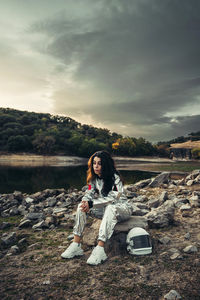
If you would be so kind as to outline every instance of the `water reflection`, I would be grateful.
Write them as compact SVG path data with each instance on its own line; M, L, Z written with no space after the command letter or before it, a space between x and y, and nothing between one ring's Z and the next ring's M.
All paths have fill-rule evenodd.
M75 188L80 189L86 184L86 172L87 168L86 166L70 167L8 167L0 166L0 193L11 193L16 190L21 191L25 193L31 193L43 190L47 188L63 188L67 189L71 187ZM138 171L134 171L120 170L122 176L125 184L134 183L145 178L150 178L154 173Z

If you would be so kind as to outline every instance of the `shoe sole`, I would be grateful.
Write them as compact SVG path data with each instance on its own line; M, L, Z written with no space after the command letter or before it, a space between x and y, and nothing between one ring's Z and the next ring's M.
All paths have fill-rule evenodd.
M90 265L94 265L92 266L97 265L104 263L107 259L109 257L104 258L106 259L102 259L100 263L94 264L96 263L91 263L87 261L87 264Z
M73 256L69 256L69 257L62 256L62 255L61 253L61 258L66 259L70 259L76 257L85 255L83 254L85 253L80 253Z

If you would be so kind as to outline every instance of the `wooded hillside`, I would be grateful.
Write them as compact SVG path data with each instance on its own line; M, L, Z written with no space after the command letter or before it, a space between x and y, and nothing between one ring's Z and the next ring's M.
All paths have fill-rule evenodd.
M114 132L112 134L108 129L102 128L97 128L90 125L81 124L69 117L48 114L23 111L7 108L0 108L0 152L25 152L43 154L45 154L79 155L77 156L87 157L96 151L99 150L105 149L116 155L136 156L153 155L157 153L157 148L143 138L125 137Z

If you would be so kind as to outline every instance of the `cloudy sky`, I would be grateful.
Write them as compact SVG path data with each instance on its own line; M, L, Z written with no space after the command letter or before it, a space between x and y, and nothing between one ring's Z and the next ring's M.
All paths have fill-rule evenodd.
M42 112L69 116L79 122L109 129L125 136L143 137L152 142L166 140L200 130L200 0L89 0L7 0L0 0L0 106L38 112Z

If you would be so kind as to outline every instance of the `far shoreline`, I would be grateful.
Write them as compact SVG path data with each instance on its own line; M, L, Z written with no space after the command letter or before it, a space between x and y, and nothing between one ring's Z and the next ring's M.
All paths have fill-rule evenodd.
M77 156L69 155L43 155L30 153L2 153L4 154L0 154L0 165L8 165L6 164L12 165L12 163L18 165L33 165L31 164L44 166L65 165L87 165L87 164L89 157L87 158ZM118 165L122 165L130 163L140 164L145 163L145 164L150 163L169 163L173 162L171 159L167 158L162 158L153 156L145 157L139 157L117 156L113 156L113 158Z
M135 157L119 156L113 156L118 170L136 171L140 171L160 173L166 171L171 173L183 175L195 169L200 169L200 161L194 161L182 160L178 161L160 157L156 156ZM72 167L87 166L88 158L78 157L79 156L55 155L41 155L30 153L7 153L3 152L5 153L0 153L0 167L20 167L24 168L25 167L29 168L34 167Z

